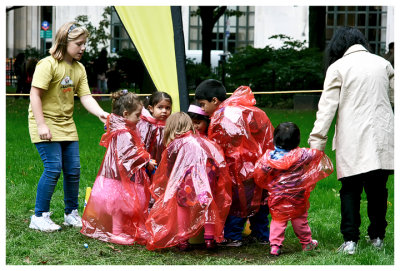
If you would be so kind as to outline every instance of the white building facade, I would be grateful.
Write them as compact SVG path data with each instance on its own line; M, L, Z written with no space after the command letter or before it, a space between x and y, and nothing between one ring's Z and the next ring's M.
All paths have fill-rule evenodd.
M228 41L228 49L250 45L260 49L267 45L278 47L282 44L276 39L268 39L274 35L283 34L297 40L308 42L309 26L309 6L257 6L245 7L227 7L244 11L245 15L238 17L229 17L229 28L227 28L227 17L222 17L214 28L215 32L215 50L219 51L223 50L224 34L227 29L231 32ZM55 6L51 7L31 6L26 6L18 8L7 7L6 20L6 57L11 58L28 47L36 48L42 50L49 50L56 31L64 22L73 21L78 15L87 15L90 22L95 26L101 21L105 6ZM394 41L394 7L384 6L376 11L376 7L360 7L353 10L352 7L347 8L335 7L327 7L326 15L327 21L327 39L332 28L342 25L351 24L361 28L368 34L370 30L379 31L374 38L374 42L386 49L388 44ZM190 12L197 7L182 6L182 17L186 50L201 51L201 38L200 34L201 22L194 16L190 16ZM118 23L116 16L112 16L110 31L113 36L109 46L110 54L119 50L112 39L117 39L115 30ZM50 25L51 37L41 38L41 25L44 20L49 21ZM376 18L374 22L367 22L364 14L375 14ZM129 40L126 34L120 33L119 41ZM118 46L127 46L122 42L118 42Z

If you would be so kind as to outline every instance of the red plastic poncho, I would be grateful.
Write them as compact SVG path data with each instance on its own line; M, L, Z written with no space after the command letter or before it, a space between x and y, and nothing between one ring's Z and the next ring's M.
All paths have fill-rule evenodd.
M228 214L231 201L231 188L223 152L216 144L190 131L172 141L163 153L161 163L152 179L153 183L151 187L152 195L156 200L150 212L146 226L151 235L147 248L151 250L174 246L181 242L197 235L205 223L215 224L215 230L214 237L218 243L223 240L223 225ZM184 207L190 214L190 219L181 224L178 215L178 207Z
M137 123L136 128L141 137L141 139L144 144L145 148L150 154L152 159L156 160L157 164L160 162L162 153L164 151L165 147L163 143L164 130L165 126L165 120L158 120L153 117L152 116L149 111L143 108L140 121Z
M148 234L145 229L145 223L148 213L148 205L150 198L150 180L145 171L145 166L150 159L150 155L145 150L138 134L136 133L135 124L118 115L112 114L108 116L107 125L107 132L102 136L100 144L107 149L82 218L83 227L81 233L87 236L109 242L121 244L132 244L136 242L140 244L145 244Z
M329 158L321 151L315 149L301 148L297 148L292 150L280 159L276 160L272 159L270 154L271 150L269 150L257 161L255 173L255 182L260 186L268 190L268 204L272 218L277 221L287 221L300 216L306 212L309 207L309 200L310 193L314 188L316 183L320 180L330 175L333 171L333 166Z
M233 186L232 199L232 205L230 211L230 215L241 217L245 217L253 215L257 212L267 194L261 188L256 186L253 179L254 167L257 160L268 148L273 148L273 135L274 129L270 121L265 112L254 106L256 103L254 95L249 87L245 86L241 86L233 93L231 97L225 100L212 115L208 131L208 138L214 141L222 147L229 169L231 181Z

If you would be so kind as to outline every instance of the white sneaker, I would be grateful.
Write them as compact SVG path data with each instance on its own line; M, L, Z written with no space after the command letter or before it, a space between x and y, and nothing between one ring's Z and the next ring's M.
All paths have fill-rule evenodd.
M340 252L345 253L351 255L353 255L356 251L357 243L356 243L352 241L346 241L348 242L344 242L337 250L337 252Z
M71 226L80 228L82 227L82 223L81 218L78 213L78 211L79 210L75 209L68 215L64 214L64 218L65 222L63 224L67 226Z
M34 215L31 216L31 221L29 227L29 228L39 230L45 232L51 232L59 230L61 230L61 226L58 225L53 222L50 218L51 212L44 212L41 217L38 217Z
M383 240L378 237L375 239L370 239L367 241L373 245L371 246L373 246L378 249L381 249L382 248L384 244Z

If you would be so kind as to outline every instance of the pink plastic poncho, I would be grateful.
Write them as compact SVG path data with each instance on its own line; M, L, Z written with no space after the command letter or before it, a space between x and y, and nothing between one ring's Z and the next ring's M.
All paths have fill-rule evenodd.
M153 183L151 187L152 195L156 200L150 212L146 226L151 235L146 248L152 250L174 246L181 242L197 235L205 223L215 224L214 238L219 242L223 240L223 225L228 214L231 201L231 188L223 153L221 149L214 143L190 131L174 139L167 147L163 154L161 162L155 174L152 178ZM183 207L189 213L190 221L182 221L178 209Z
M141 117L140 121L136 125L138 133L140 134L142 142L144 143L145 148L150 154L152 159L156 160L157 164L160 162L162 153L165 148L163 143L163 139L165 124L165 120L158 120L153 117L152 116L149 111L143 108Z
M230 211L230 215L241 217L245 217L253 215L258 211L260 204L265 204L264 200L267 194L259 187L255 185L253 178L255 164L258 158L269 148L273 148L273 135L274 129L270 121L265 112L254 106L256 103L254 95L249 87L245 86L241 86L233 93L231 97L225 100L212 115L208 131L208 138L212 140L222 147L229 169L231 181L233 186L232 199L232 205Z
M150 198L150 180L145 171L145 166L150 159L150 155L145 150L138 134L136 133L135 124L115 114L111 114L108 118L107 123L107 132L102 136L100 144L107 149L82 218L83 227L81 233L87 236L109 242L120 244L132 244L136 242L140 244L146 244L147 234L145 228L145 223L148 213L148 205Z
M260 186L268 190L268 204L272 218L277 221L287 221L300 216L308 210L309 206L309 200L310 193L314 188L316 183L320 180L330 175L333 171L333 166L329 158L321 151L315 149L301 148L297 148L292 150L280 159L276 160L272 159L270 154L271 150L269 150L257 161L255 175L255 182Z

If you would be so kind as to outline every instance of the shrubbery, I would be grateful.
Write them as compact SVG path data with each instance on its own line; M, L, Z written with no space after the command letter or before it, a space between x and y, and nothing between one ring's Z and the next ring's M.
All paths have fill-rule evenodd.
M238 51L229 58L226 67L227 76L225 82L227 89L232 90L241 85L247 85L251 87L253 91L272 91L295 90L313 90L322 88L324 72L323 67L323 54L317 50L305 47L305 42L295 41L284 35L278 35L270 37L274 39L278 38L282 40L284 45L281 48L275 49L269 46L261 49L248 46ZM292 99L293 94L287 94L283 95L263 95L257 98L258 106L291 107Z

